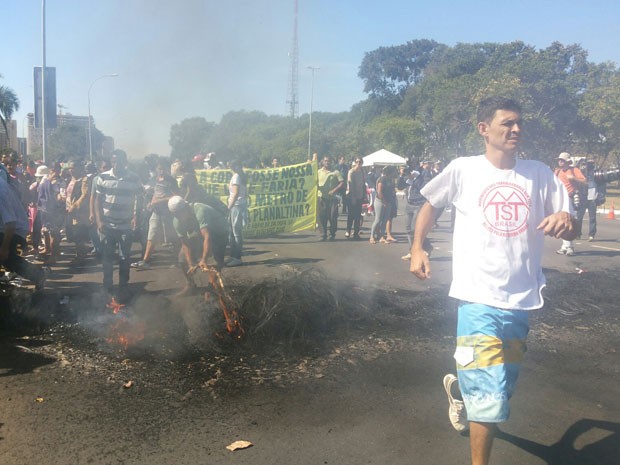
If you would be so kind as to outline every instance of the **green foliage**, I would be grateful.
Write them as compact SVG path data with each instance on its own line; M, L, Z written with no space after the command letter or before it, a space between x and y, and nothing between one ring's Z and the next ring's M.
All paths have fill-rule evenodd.
M195 155L207 151L207 144L206 142L214 127L214 123L207 122L205 118L201 117L194 117L183 120L179 123L172 126L170 133L169 143L172 149L171 156L183 160L191 159Z
M460 43L450 47L431 40L421 39L390 47L381 47L365 54L358 72L369 98L354 105L350 111L336 114L316 112L312 115L311 153L350 157L368 154L383 147L400 155L449 160L457 156L480 153L484 147L476 129L475 113L478 103L484 98L493 95L515 98L524 107L525 133L523 151L526 156L550 162L562 151L603 158L620 153L620 73L613 63L595 64L588 61L587 51L578 45L564 45L557 42L539 50L520 41L508 43ZM285 164L300 162L307 158L309 114L296 119L255 112L238 111L226 114L218 125L199 118L185 120L171 129L172 155L214 150L223 161L239 158L251 165L277 157Z
M49 136L46 156L48 160L55 161L66 161L76 159L89 160L89 148L88 129L81 126L68 124L59 126L52 131ZM104 135L98 130L92 127L93 153L95 154L99 153Z
M12 89L5 86L0 86L0 123L1 123L6 136L5 142L9 147L9 139L10 135L8 129L8 124L11 120L14 112L19 110L20 103L18 98Z

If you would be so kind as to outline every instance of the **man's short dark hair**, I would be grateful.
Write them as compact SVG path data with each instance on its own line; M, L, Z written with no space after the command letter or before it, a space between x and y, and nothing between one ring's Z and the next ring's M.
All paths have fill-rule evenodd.
M522 113L522 108L515 100L502 97L490 97L482 100L479 104L477 114L477 122L481 122L490 123L495 115L497 110L502 110L513 111L520 114Z
M117 149L112 152L112 156L114 156L118 159L123 159L121 160L127 161L128 159L126 152L120 149Z

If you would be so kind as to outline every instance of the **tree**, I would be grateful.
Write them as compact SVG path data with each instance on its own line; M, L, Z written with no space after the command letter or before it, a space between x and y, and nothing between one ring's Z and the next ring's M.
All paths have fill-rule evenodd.
M65 124L57 127L50 133L48 145L48 156L51 161L67 161L73 159L89 160L89 148L88 129L78 125ZM100 147L104 136L98 129L92 127L93 148Z
M8 124L11 121L13 113L19 110L19 100L13 90L5 86L0 86L0 122L1 122L6 135L6 147L10 146Z
M584 94L580 114L592 124L590 143L588 147L592 152L601 156L604 161L611 155L620 156L620 74L606 72L607 76L600 85L589 90Z
M360 66L358 75L364 82L364 91L371 96L386 98L399 102L407 89L418 82L424 77L426 69L435 54L442 50L445 46L432 40L422 39L411 41L399 46L383 47L366 53Z
M214 128L214 123L208 122L204 117L193 117L184 120L177 124L171 126L169 143L172 149L171 154L172 157L178 157L184 160L190 159L195 155L200 153L208 149L207 140Z

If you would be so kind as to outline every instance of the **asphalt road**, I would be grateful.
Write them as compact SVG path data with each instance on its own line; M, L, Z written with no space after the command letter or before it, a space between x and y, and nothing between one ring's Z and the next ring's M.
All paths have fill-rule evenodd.
M0 349L0 463L10 465L42 463L59 464L395 464L468 464L468 438L453 431L447 418L447 404L441 383L444 374L453 369L454 306L445 298L451 273L451 236L448 230L449 214L444 214L431 236L434 243L432 279L422 282L413 277L400 257L408 252L401 216L396 219L394 230L400 242L388 245L348 241L340 230L335 242L318 242L319 236L308 232L246 242L245 266L223 270L226 284L285 278L293 272L313 268L323 270L331 282L350 281L362 292L377 290L393 294L406 304L402 313L379 313L378 323L334 340L323 350L291 362L290 355L277 375L278 355L272 355L267 370L240 358L236 363L251 372L229 391L210 388L235 372L214 374L196 385L197 366L215 366L225 353L185 364L160 358L150 362L116 358L42 329L43 338L30 328L12 328ZM620 256L620 223L600 216L598 238L596 242L577 241L575 257L555 255L560 241L547 239L544 262L552 304L535 314L520 383L513 401L513 414L495 445L492 464L620 464L620 389L620 325L618 315ZM96 295L100 287L100 268L94 264L75 275L60 264L51 277L45 298L53 309L65 298L72 302L85 294ZM132 272L132 288L135 293L167 295L183 285L181 275L171 264L169 254L156 254L153 270ZM224 446L241 439L253 442L253 447L231 453ZM363 237L368 237L368 218Z

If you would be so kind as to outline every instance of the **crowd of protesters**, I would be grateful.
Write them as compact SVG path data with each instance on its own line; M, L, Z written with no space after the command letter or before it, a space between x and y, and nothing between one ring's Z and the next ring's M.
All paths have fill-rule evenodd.
M100 261L103 269L103 288L105 293L121 302L130 298L128 286L131 268L148 269L158 246L177 252L186 271L198 266L204 269L208 255L214 257L217 269L242 265L243 227L247 220L247 177L240 162L231 162L233 174L230 182L228 204L207 193L196 179L195 168L225 168L213 154L183 163L177 160L171 165L164 157L148 156L131 171L125 151L115 150L109 160L101 161L98 166L77 159L62 163L24 162L16 153L8 153L1 158L0 169L0 262L3 279L21 283L21 278L27 278L39 290L44 288L46 278L62 257L64 266L77 273L81 268ZM132 246L135 241L141 243L141 259L132 262ZM118 261L118 283L114 286L114 263ZM229 261L224 261L224 252L230 243ZM65 244L74 244L72 256L68 256L71 249ZM197 243L194 236L201 238Z
M216 269L242 265L243 231L248 216L247 177L239 160L226 166L212 153L185 161L168 159L151 155L130 171L126 154L117 149L110 159L95 163L75 160L64 163L25 162L14 153L3 155L0 165L0 185L3 200L0 215L0 261L6 273L3 278L25 277L41 289L50 270L66 252L61 242L73 243L74 247L68 266L77 270L86 264L89 257L94 257L102 262L104 291L123 300L127 297L130 268L149 269L158 248L178 253L180 265L187 274L198 267L205 268L208 255L214 257ZM317 221L321 240L336 240L339 211L347 215L344 237L348 240L361 240L364 217L372 217L367 240L370 244L399 242L392 232L392 223L398 212L400 195L400 209L405 218L406 237L410 250L417 214L426 200L419 191L443 169L441 161L409 159L405 166L379 166L363 167L363 157L333 159L326 155L320 159L317 195ZM563 153L558 156L556 174L568 188L580 225L586 210L589 214L588 240L594 240L596 233L596 208L604 197L606 183L619 177L617 171L597 171L591 159L573 167L570 155ZM227 203L208 193L197 181L195 169L232 169ZM132 261L131 247L135 241L141 244L140 259ZM569 256L574 254L573 244L565 242L557 252ZM118 285L114 294L113 269L117 254L119 267ZM282 164L275 156L270 162L261 163L261 167L279 168ZM429 256L433 248L428 238L423 245ZM227 246L231 257L225 262L224 255ZM412 257L408 252L401 259L408 260Z

